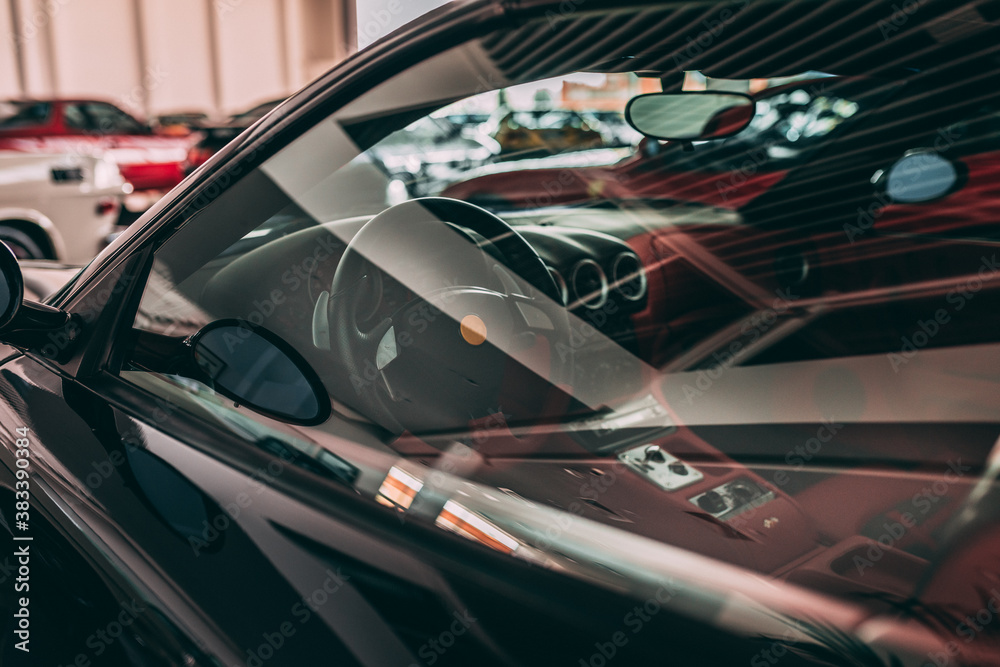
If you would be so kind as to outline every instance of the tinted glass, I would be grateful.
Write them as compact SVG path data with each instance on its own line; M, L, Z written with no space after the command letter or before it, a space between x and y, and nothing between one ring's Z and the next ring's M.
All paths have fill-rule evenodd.
M279 346L246 327L236 326L222 326L200 334L194 346L194 355L197 364L211 380L214 387L265 411L300 421L314 420L320 412L315 393L306 376Z
M44 102L1 102L0 107L0 129L12 129L46 124L51 113L51 104Z
M62 106L63 116L63 121L67 128L82 130L95 130L97 129L89 116L84 110L82 105L78 104L66 104Z
M101 103L90 103L83 106L85 112L89 117L90 122L94 129L101 132L107 132L127 134L138 134L146 132L146 128L132 117L114 106Z
M867 618L904 616L956 643L963 616L988 607L1000 531L993 462L1000 431L1000 265L996 246L1000 160L1000 85L996 25L921 6L897 32L880 29L881 4L786 3L739 15L697 52L685 52L714 10L698 3L633 10L583 11L487 36L421 62L311 126L262 164L199 202L197 212L159 248L135 328L183 337L220 318L242 319L285 338L320 374L335 414L316 428L292 429L213 396L209 388L161 376L236 432L273 432L302 451L327 451L358 466L357 492L402 514L532 563L625 587L684 561L692 578L711 563L725 562L776 584L802 586ZM664 89L736 91L755 98L756 115L738 135L688 146L650 139L610 142L580 119L623 110L630 99ZM877 177L915 150L952 164L958 178L947 192L927 201L905 203L888 196ZM444 147L422 128L446 118L490 150L475 153L456 141ZM996 622L972 643L977 651L999 638Z

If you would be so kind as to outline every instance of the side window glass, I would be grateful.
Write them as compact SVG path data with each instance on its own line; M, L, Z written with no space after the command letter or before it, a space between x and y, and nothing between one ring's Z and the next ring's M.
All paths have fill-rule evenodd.
M79 130L90 130L94 129L91 124L87 115L79 104L66 104L63 107L64 124L68 127Z
M248 334L259 327L308 357L307 365L326 375L339 370L329 365L328 355L314 347L311 325L319 293L329 288L330 272L345 245L324 231L312 217L289 200L288 196L261 172L256 170L227 190L158 251L133 325L141 337L124 376L158 394L164 394L188 411L243 434L249 430L261 437L291 437L288 427L252 411L213 390L211 378L225 377L224 369L206 350L198 362L207 375L193 380L190 372L170 366L169 357L184 348L183 341L213 322L230 320ZM316 241L293 242L311 231ZM226 226L209 224L209 218L226 221ZM246 346L244 339L223 342ZM167 340L172 351L162 353ZM265 371L262 365L250 374ZM330 401L324 390L322 400Z
M132 134L141 132L142 125L130 116L114 106L100 103L92 103L87 105L87 112L91 117L96 128L101 132L110 133Z
M966 427L987 424L992 448L997 414L990 362L1000 324L995 243L968 240L996 219L996 150L975 139L993 135L991 112L972 113L982 102L920 114L927 91L852 77L809 77L758 90L757 116L745 132L711 142L666 142L651 156L582 121L584 104L620 111L642 90L642 81L587 72L484 93L473 75L465 99L450 88L429 98L408 78L403 96L383 87L318 122L255 169L231 168L199 195L173 236L157 241L121 376L162 400L152 420L177 412L236 434L237 441L353 487L361 495L508 553L558 559L563 554L534 549L537 533L514 521L497 522L490 505L506 495L559 510L576 505L588 519L723 558L745 558L732 540L748 518L786 525L802 559L828 543L824 528L811 537L794 526L795 504L824 506L824 498L885 494L879 508L857 513L840 539L845 549L914 491L884 491L881 479L835 473L866 464L909 473L924 455L967 457ZM877 174L914 152L922 164L949 162L962 180L934 197L906 202L885 196ZM264 393L301 407L294 372L275 372L271 360L288 349L325 411L314 422L256 409ZM899 445L911 433L958 427L936 452L901 453ZM810 441L823 450L809 471L794 465L798 448ZM695 534L706 520L733 528L705 546ZM585 499L582 485L605 476L618 482ZM223 326L233 327L206 353L195 344ZM671 507L692 528L665 530L663 521ZM647 506L642 525L625 514ZM959 124L937 147L936 133ZM901 108L915 111L900 125ZM275 348L246 342L266 338Z
M48 122L52 111L52 104L48 102L0 102L0 128L6 129L42 125Z

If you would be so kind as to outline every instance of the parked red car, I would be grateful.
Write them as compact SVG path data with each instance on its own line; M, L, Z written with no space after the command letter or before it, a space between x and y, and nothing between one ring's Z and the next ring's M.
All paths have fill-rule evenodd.
M103 101L80 99L52 99L48 100L17 100L0 102L0 149L30 152L61 153L86 153L101 152L117 162L125 179L150 203L183 179L181 164L193 138L158 135L148 126L114 105Z

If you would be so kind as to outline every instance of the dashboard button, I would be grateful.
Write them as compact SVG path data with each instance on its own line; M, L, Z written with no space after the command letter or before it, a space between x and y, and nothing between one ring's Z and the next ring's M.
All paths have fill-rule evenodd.
M714 491L708 491L698 499L698 504L702 509L711 514L717 514L722 512L728 507L721 495Z
M666 462L666 458L663 452L659 446L651 445L645 451L645 457L644 462L662 463Z

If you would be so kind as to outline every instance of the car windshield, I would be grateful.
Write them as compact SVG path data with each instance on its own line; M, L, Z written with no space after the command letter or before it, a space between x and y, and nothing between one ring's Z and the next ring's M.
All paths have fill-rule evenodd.
M576 114L563 111L550 110L546 111L524 112L514 112L506 122L513 127L520 126L530 129L552 129L561 130L567 127L580 127L584 124L582 118Z
M943 25L918 47L878 32L787 30L785 42L757 41L739 21L695 55L677 30L709 10L699 6L606 11L542 20L456 46L383 82L315 124L231 186L213 193L157 254L135 326L138 331L184 338L214 320L229 318L267 329L290 343L320 375L335 414L318 427L293 427L260 417L186 378L159 379L212 402L212 418L257 438L276 433L303 452L328 452L360 468L355 490L408 516L546 567L588 570L627 586L631 538L669 545L876 610L914 599L935 608L922 621L953 626L949 604L969 605L987 579L949 569L963 546L996 534L992 460L1000 432L1000 266L997 262L1000 108L994 25L974 22L960 41ZM755 101L749 125L718 139L610 141L582 118L622 117L636 96L664 92L690 98L708 91L739 92ZM432 157L445 121L451 134L493 141L455 142L447 158ZM813 27L841 20L805 3L790 10ZM138 354L132 373L155 365Z
M820 73L811 73L794 82L770 86L754 95L755 113L747 127L732 137L695 143L688 156L676 155L672 158L688 168L708 169L723 172L739 171L747 156L752 154L763 170L773 166L787 166L807 160L813 152L822 148L842 125L861 112L887 99L896 87L894 83L858 77L824 76ZM676 144L670 147L675 151L684 147Z
M417 147L443 143L450 140L460 143L472 144L472 141L461 136L462 127L445 119L426 117L412 124L403 131L394 133L379 142L375 148L376 151L388 146Z

